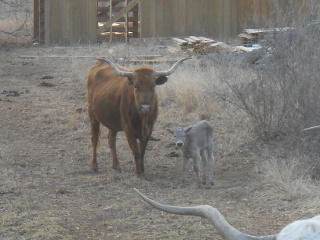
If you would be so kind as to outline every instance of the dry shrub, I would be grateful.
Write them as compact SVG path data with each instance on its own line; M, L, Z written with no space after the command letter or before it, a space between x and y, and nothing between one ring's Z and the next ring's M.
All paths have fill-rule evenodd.
M196 59L185 61L172 76L169 76L169 80L165 85L160 87L158 92L160 101L163 107L173 103L181 110L183 115L194 113L198 116L198 119L210 119L217 108L216 100L217 98L217 89L221 89L217 86L219 82L211 80L216 77L215 70L212 71L208 66L201 66Z
M289 4L284 7L279 5L279 1L272 1L276 7L269 24L272 27L276 27L284 30L270 35L261 43L266 55L260 61L258 67L252 69L248 76L244 77L235 73L223 78L227 83L234 94L233 102L243 109L250 117L256 132L263 139L273 139L281 135L298 135L303 128L307 126L319 125L320 109L320 99L318 95L320 88L319 76L320 72L318 65L320 58L320 48L318 47L320 43L320 18L319 11L320 7L317 1L306 1L302 9L297 6L296 1L289 1Z
M306 162L303 156L301 157L291 157L285 160L277 156L272 156L265 160L261 165L257 165L256 170L260 173L261 181L260 185L268 189L275 195L280 195L287 199L293 199L302 197L306 198L307 196L311 197L315 197L317 195L315 190L317 189L315 182L313 182L309 176L309 170L311 169L306 169L304 162Z

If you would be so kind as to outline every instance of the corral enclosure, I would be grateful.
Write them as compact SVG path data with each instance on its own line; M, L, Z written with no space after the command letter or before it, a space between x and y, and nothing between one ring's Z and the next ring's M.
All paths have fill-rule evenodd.
M262 0L179 0L172 1L170 0L125 0L92 0L88 1L80 0L34 0L34 24L35 28L34 33L34 38L39 38L47 43L73 44L76 43L94 43L98 41L117 39L122 39L126 40L130 37L140 37L144 38L159 37L169 37L195 35L215 38L228 37L234 37L245 28L262 28L268 26L269 20L273 18L272 13L276 8L286 9L289 0L283 0L274 5L274 1ZM297 9L302 6L304 0L296 0Z
M183 50L173 53L168 51L168 38L137 39L128 43L111 43L65 46L57 44L48 45L36 44L28 38L32 30L32 15L32 0L0 1L0 110L0 239L17 240L52 239L58 240L101 239L161 240L165 239L184 240L204 239L209 240L223 239L207 220L195 217L171 215L153 209L139 198L133 188L162 203L173 205L190 206L207 204L216 207L232 225L246 233L254 235L264 235L276 233L283 227L294 220L312 217L320 213L320 166L319 129L301 132L303 128L319 125L320 107L319 91L320 33L319 0L308 0L307 18L297 14L293 14L298 21L285 26L291 31L282 31L264 38L261 49L250 52L215 52L193 53L192 60L185 61L168 79L167 83L156 88L159 98L159 114L152 136L160 141L150 141L146 152L145 163L146 178L140 179L135 176L131 152L124 133L118 133L117 150L122 169L122 175L112 170L111 154L108 145L106 128L102 128L100 147L98 151L99 174L91 173L89 165L91 156L90 127L87 110L86 78L97 57L102 56L133 69L146 64L158 70L168 69L173 64L167 60L185 57ZM190 161L186 188L180 188L182 169L182 156L172 143L172 137L164 129L179 126L189 126L205 118L214 128L215 160L214 167L215 185L197 189L195 175ZM135 61L138 56L162 56L157 63ZM290 23L280 11L274 14L277 24Z
M141 5L141 37L166 37L194 35L212 37L228 37L235 36L242 31L244 27L258 27L262 28L267 26L267 21L270 16L271 1L265 0L196 0L178 0L174 1L166 0L142 0Z

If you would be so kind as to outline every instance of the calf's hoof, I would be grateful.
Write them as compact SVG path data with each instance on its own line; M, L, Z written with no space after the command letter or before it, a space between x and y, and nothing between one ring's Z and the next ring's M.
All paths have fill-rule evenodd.
M122 174L122 170L120 169L112 169L117 173Z
M122 171L120 167L118 166L113 166L112 168L115 172L122 173Z

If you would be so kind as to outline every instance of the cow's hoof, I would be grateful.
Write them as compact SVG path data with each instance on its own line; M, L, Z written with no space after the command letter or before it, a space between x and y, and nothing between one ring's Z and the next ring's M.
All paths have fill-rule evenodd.
M91 162L90 167L90 168L93 174L94 173L98 173L98 164L96 164Z
M202 185L206 185L206 181L202 181Z
M210 182L211 186L214 186L214 182Z
M141 179L144 179L145 178L145 174L143 173L136 173L136 176Z
M186 185L185 184L181 184L180 187L181 188L186 188Z

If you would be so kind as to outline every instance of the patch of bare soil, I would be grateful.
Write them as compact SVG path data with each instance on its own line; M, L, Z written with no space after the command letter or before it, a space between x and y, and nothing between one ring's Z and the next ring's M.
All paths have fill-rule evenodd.
M173 110L170 106L161 105L159 119L156 124L153 136L161 140L149 142L146 157L146 179L136 179L130 150L123 134L118 135L118 153L123 173L116 173L111 168L111 161L106 139L106 128L102 129L102 139L98 157L99 173L94 175L89 169L91 153L89 124L86 109L86 76L95 62L94 57L105 55L106 49L90 47L82 49L80 54L77 48L59 48L38 46L30 47L3 45L0 51L1 56L0 75L0 183L0 238L7 239L222 239L207 221L199 218L166 214L155 210L140 199L132 188L137 188L143 193L160 202L173 205L189 206L208 204L218 208L230 223L240 230L253 235L272 234L276 232L289 222L298 218L310 217L320 209L311 208L300 199L296 200L267 195L260 184L259 173L254 169L259 160L259 153L263 147L257 142L235 146L231 152L223 151L221 146L226 142L223 136L236 137L229 120L224 118L223 109L219 108L213 118L209 119L215 130L216 143L215 158L215 186L197 189L191 162L187 188L180 189L182 165L181 157L170 157L170 152L180 153L170 144L172 140L163 128L168 125L175 126L174 114L185 114L178 109ZM197 119L193 118L184 125L193 124ZM91 58L78 58L79 55L94 56ZM168 80L175 79L173 74Z

